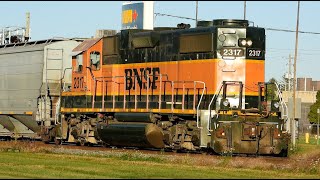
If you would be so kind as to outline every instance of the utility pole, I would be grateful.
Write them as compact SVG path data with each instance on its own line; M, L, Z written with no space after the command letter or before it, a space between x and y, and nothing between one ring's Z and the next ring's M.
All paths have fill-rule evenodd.
M288 59L289 60L288 67L289 69L287 79L288 77L288 84L285 85L288 85L288 97L292 97L292 93L291 89L292 90L291 86L292 74L292 69L291 71L292 65L292 58L290 53ZM292 127L291 129L292 125L291 127L292 119L291 121L292 117L290 116L289 115L288 120L286 123L286 128L289 133L292 133ZM290 110L292 110L291 108ZM289 101L288 102L289 104Z
M244 20L246 20L246 1L244 1Z
M320 110L318 107L317 112L317 120L318 118L317 127L317 146L319 143L319 118Z
M292 66L292 60L291 62L292 58L290 53L289 56L289 65L287 66L289 66L288 81L288 90L291 95L291 86L292 72L291 70Z
M198 1L196 1L196 23L195 27L197 27L198 17Z
M296 103L296 67L297 55L298 43L298 39L299 21L299 15L300 5L300 1L298 1L297 17L296 32L296 40L295 47L294 64L294 70L293 87L293 118L291 122L292 122L292 135L291 133L292 139L292 143L294 150L296 147L296 142L295 125L295 121Z

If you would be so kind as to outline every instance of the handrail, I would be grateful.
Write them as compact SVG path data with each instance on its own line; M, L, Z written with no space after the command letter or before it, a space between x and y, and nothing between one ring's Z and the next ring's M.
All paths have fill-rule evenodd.
M135 110L137 110L137 87L136 84L137 86L137 81L138 81L137 79L137 75L135 75L134 83L135 91Z
M59 124L57 123L58 121L60 110L59 112L61 105L60 103L61 99L60 97L59 97L56 104L60 107L56 107L55 118L55 125Z
M124 96L123 105L123 109L125 109L126 99L126 87L125 86L123 87L124 91L124 95L122 96ZM126 82L126 76L124 76L124 82Z
M213 102L216 97L217 95L218 97L218 93L219 95L221 90L223 83L222 81L220 84L220 86L218 86L209 104L208 109L209 113L208 120L208 124L207 128L210 132L209 124L211 116L211 106Z
M204 94L206 89L206 84L201 81L173 81L165 80L169 77L165 74L160 74L158 75L146 75L146 80L145 85L147 86L143 88L146 93L146 100L145 98L146 105L146 109L150 111L150 87L151 83L155 83L155 82L151 82L150 77L153 76L159 76L159 79L156 80L156 83L159 83L159 90L157 87L158 95L158 110L161 111L162 99L163 93L171 91L171 111L173 112L175 108L175 98L177 94L175 94L175 90L180 89L182 90L182 103L181 101L182 107L178 109L185 110L185 98L186 89L194 88L193 110L197 112L197 116L199 116L200 105L203 99ZM104 104L105 104L106 84L111 83L112 92L118 91L119 94L123 90L123 105L121 108L125 109L127 105L126 106L127 101L128 89L126 89L126 81L129 76L104 76L96 77L91 73L90 73L93 80L94 80L93 90L92 108L94 108L95 102L96 91L102 84L102 104L103 102L102 109L106 108ZM138 76L134 74L133 78L134 82L133 81L134 87L134 109L137 110L138 96L138 90L137 86L138 82ZM112 98L112 109L115 109L116 99L115 95L117 94L113 93ZM200 95L199 90L202 89L201 96L197 105L196 102L196 90L198 90L198 96ZM167 91L162 83L166 83L167 82L172 86ZM198 83L203 84L203 87L196 87ZM166 76L166 79L164 80L163 76ZM118 78L123 79L118 81ZM130 91L128 96L131 96ZM197 117L197 118L199 122L199 117ZM91 69L88 67L89 71ZM188 83L190 85L185 85Z
M171 109L173 113L174 107L174 102L173 104L174 100L174 81L171 81L172 88L171 95L172 96L171 99Z
M95 81L94 79L94 86L92 100L92 110L94 109L95 99L96 93L97 87L96 89L97 83L96 79Z
M159 103L158 101L159 105L159 113L161 109L161 101L162 103L161 98L161 96L162 92L161 94L162 86L162 74L160 74L160 78L159 87Z
M279 88L279 84L276 82L274 82L276 86L279 99L280 99L280 103L283 110L285 110L286 113L282 115L284 116L282 117L286 117L285 120L286 122L288 118L288 108L286 104L284 103L283 99L282 94Z
M146 102L146 108L148 112L149 109L149 75L147 75L147 89Z
M199 108L204 94L206 87L205 82L199 81L194 81L194 86L195 88L196 83L202 83L203 85L203 90L199 101L198 102L197 109L196 113L197 111L197 126L199 129ZM194 93L195 95L195 92Z
M102 109L104 109L105 99L104 101L105 97L105 81L103 77L102 84Z

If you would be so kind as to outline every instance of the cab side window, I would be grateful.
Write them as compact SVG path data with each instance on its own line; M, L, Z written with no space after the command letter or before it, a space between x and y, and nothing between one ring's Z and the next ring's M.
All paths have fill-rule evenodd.
M84 55L80 54L76 56L76 64L77 62L76 67L76 72L82 72L83 68L83 56Z
M100 52L98 52L94 51L90 53L90 63L92 70L100 70Z

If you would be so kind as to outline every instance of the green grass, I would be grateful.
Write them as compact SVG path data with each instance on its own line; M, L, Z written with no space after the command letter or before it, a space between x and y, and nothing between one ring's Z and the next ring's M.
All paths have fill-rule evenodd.
M77 178L91 178L95 179L100 178L127 178L131 179L142 178L172 178L179 179L190 178L194 179L209 178L251 178L249 179L264 178L270 179L279 178L304 178L309 178L320 179L320 146L316 146L311 138L308 145L302 137L297 142L297 149L290 152L289 158L263 158L208 156L200 156L196 159L189 154L174 156L162 153L162 155L144 154L138 151L130 152L112 151L105 154L93 154L79 153L78 155L70 154L64 150L62 155L58 150L61 148L55 148L49 149L28 144L20 145L15 143L12 147L1 145L0 150L0 178Z
M275 170L266 170L256 169L236 168L221 167L209 166L201 166L163 162L155 162L148 160L121 160L121 158L96 157L76 155L57 154L16 152L0 152L0 177L3 178L275 178L320 178L319 174L313 174L289 172L282 172ZM227 157L227 162L231 159Z
M309 143L306 143L306 141L305 134L301 135L300 135L296 142L296 149L292 150L289 154L289 155L298 154L308 154L314 152L314 151L319 152L320 152L320 139L319 141L319 145L317 145L317 139L315 139L314 135L310 135L309 138Z

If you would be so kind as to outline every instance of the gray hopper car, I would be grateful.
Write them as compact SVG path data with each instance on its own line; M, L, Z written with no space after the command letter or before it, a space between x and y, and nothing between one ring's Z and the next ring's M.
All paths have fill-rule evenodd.
M59 101L59 96L61 87L68 87L71 83L71 71L72 63L71 58L73 49L80 44L83 40L79 39L46 39L48 40L2 45L0 47L0 137L5 138L21 138L25 137L32 138L40 138L39 133L41 129L40 125L49 126L55 122L56 114L56 105ZM64 76L63 81L60 80Z

